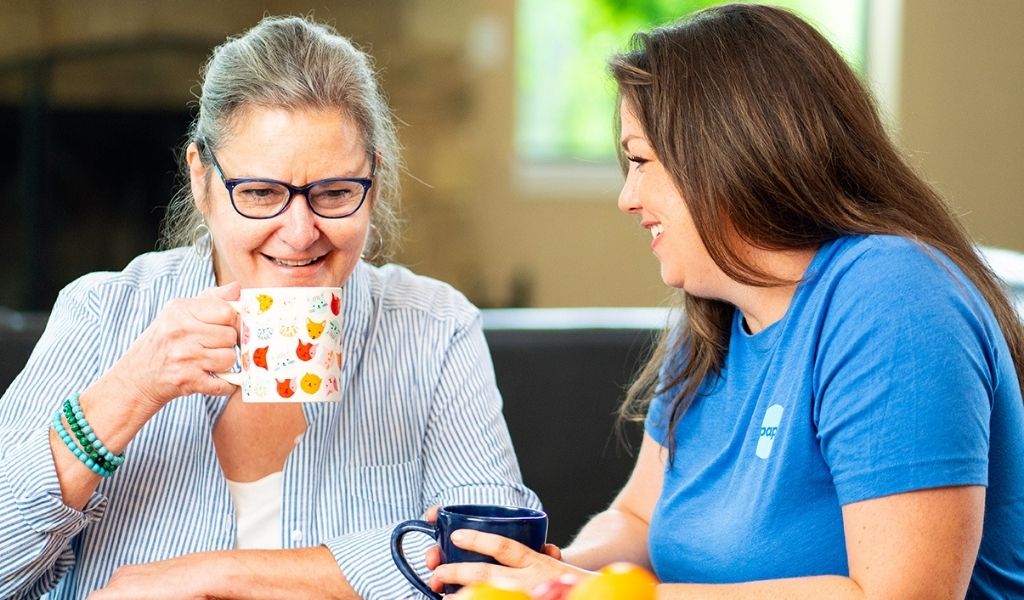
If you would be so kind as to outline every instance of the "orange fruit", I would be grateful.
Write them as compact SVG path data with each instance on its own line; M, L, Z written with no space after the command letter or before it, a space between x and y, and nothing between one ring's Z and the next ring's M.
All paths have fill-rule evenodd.
M480 582L482 583L471 584L460 589L456 597L460 600L531 600L531 595L522 590L511 585L500 582Z
M657 581L653 575L646 570L638 566L622 562L617 562L600 569L596 575L582 581L573 587L565 600L655 600L655 588Z

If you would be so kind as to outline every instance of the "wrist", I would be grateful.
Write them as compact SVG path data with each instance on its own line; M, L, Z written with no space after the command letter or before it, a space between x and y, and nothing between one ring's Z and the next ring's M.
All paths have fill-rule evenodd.
M277 550L233 550L208 553L211 558L212 568L208 572L217 574L210 581L203 582L203 591L208 597L271 599L284 597L314 600L357 600L358 598L339 569L330 552L325 546Z
M108 449L117 454L122 453L141 428L156 412L151 405L142 398L130 383L112 373L107 373L79 394L79 402L97 437L102 440Z

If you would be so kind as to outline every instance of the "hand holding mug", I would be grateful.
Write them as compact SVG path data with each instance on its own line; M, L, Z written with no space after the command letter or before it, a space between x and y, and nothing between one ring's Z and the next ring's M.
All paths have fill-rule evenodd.
M229 370L236 360L234 347L237 342L237 315L229 303L239 297L240 286L236 283L230 283L223 286L211 288L194 298L176 299L167 303L152 322L105 376L120 382L120 386L142 402L144 411L154 414L173 398L194 393L213 395L231 395L236 387L209 375L213 372Z
M561 561L561 551L556 545L546 543L537 551L513 540L485 532L470 530L460 530L452 536L452 541L463 550L489 556L493 559L490 563L459 563L441 564L439 547L429 549L427 556L427 567L435 570L429 584L433 590L450 589L485 581L502 581L514 583L517 587L526 590L535 590L554 581L568 580L577 581L587 577L590 573Z
M427 516L437 516L433 522L414 520L403 522L394 529L391 540L391 552L396 565L405 577L421 592L435 599L442 598L416 575L403 554L401 543L405 535L411 532L425 533L437 541L439 550L437 555L444 568L456 565L470 570L492 568L501 568L490 554L463 548L460 539L472 539L476 535L485 536L499 545L513 544L529 552L538 552L545 547L548 520L546 514L540 511L527 508L487 505L453 505L440 508ZM464 581L449 580L444 587L445 593L455 593ZM484 546L477 549L488 550Z

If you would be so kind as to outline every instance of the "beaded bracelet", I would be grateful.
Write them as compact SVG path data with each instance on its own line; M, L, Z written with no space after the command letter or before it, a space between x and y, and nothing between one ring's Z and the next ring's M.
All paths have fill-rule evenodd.
M61 411L59 410L53 415L53 428L71 452L89 468L95 473L103 477L110 477L112 472L99 465L83 452L67 432L61 422Z
M109 451L97 437L86 420L78 399L77 393L65 401L60 409L55 412L53 419L53 428L71 452L91 470L103 477L109 477L124 462L124 454L116 455ZM61 421L62 414L67 421L70 432L66 429ZM72 432L79 441L77 445L71 436Z
M88 440L95 451L108 462L116 467L121 465L124 461L124 454L116 455L109 451L105 446L95 435L91 427L86 420L79 402L79 394L75 393L64 403L65 412L70 405L73 416L80 426L84 437Z
M63 407L63 413L66 421L71 432L78 441L78 445L85 454L100 466L108 471L113 472L117 467L117 465L110 463L105 456L101 455L93 443L95 436L88 424L83 425L79 424L78 420L69 402L65 401Z

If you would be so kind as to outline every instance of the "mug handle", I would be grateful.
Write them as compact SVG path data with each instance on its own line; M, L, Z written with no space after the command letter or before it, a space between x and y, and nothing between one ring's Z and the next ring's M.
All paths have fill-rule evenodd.
M233 385L241 387L244 381L244 375L240 372L214 372L213 375ZM241 317L243 306L241 301L226 301L235 311Z
M421 579L417 575L408 562L403 553L401 542L406 534L412 532L418 532L426 534L436 541L438 534L437 529L433 524L420 520L409 520L399 524L392 532L390 549L393 560L396 566L405 578L422 593L435 600L442 600L442 596L430 589L428 585Z

